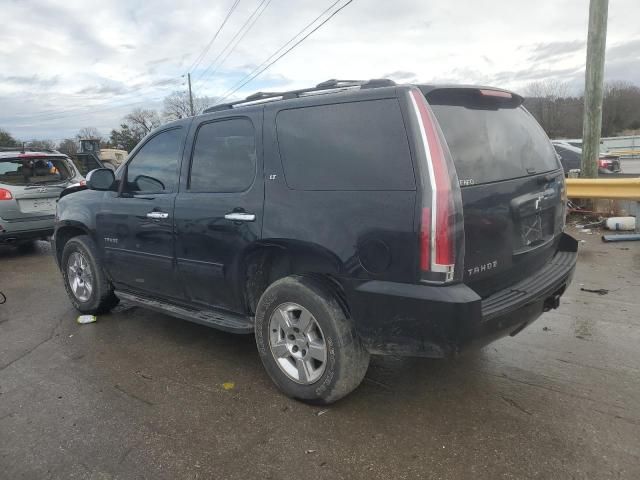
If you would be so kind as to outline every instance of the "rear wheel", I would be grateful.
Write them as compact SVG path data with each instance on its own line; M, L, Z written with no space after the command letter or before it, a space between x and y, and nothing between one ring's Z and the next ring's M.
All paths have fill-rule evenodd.
M256 341L263 364L274 383L286 394L295 398L314 403L326 404L334 402L351 392L361 383L368 367L369 355L357 335L352 321L345 313L330 286L317 279L297 276L290 276L275 282L263 294L258 304L256 314Z
M108 280L99 262L94 242L86 235L71 238L65 245L62 254L61 268L66 291L75 308L82 313L90 314L103 313L107 312L117 304L118 300L114 293L113 288Z

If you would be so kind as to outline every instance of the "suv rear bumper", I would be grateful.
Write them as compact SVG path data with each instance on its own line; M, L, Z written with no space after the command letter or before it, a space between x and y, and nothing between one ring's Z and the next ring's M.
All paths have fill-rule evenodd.
M372 354L390 354L406 356L445 357L456 354L468 347L480 347L506 335L515 335L539 317L542 313L558 306L560 297L572 279L577 258L577 240L563 233L556 255L534 274L517 283L482 300L472 289L463 284L441 287L377 281L367 281L347 289L347 297L358 333Z
M53 234L54 226L54 215L46 215L35 219L29 218L22 218L14 220L7 220L0 217L0 244L8 244L47 237Z

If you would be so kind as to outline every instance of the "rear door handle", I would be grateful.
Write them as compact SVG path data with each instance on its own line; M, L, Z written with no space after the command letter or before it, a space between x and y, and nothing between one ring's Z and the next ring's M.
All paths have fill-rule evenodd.
M169 214L164 212L159 212L153 211L146 214L147 219L148 218L155 219L165 219L169 217Z
M227 213L224 218L228 220L244 222L251 222L255 221L256 216L254 214L242 212L230 212L232 213Z

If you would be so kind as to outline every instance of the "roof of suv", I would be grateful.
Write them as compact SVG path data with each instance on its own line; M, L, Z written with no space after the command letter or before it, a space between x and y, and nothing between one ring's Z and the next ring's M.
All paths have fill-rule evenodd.
M49 149L10 147L0 147L0 159L9 158L51 157L66 157L66 155L56 150Z
M320 83L313 87L289 91L269 92L257 92L241 100L215 105L204 110L204 114L223 111L241 107L257 106L274 101L311 97L319 95L333 95L355 90L377 89L386 87L405 86L396 84L393 80L384 78L380 79L360 80L345 80L331 79ZM425 95L436 90L474 90L484 92L493 92L495 96L508 96L518 105L522 103L523 97L513 92L495 87L472 85L458 85L448 84L440 85L416 84Z

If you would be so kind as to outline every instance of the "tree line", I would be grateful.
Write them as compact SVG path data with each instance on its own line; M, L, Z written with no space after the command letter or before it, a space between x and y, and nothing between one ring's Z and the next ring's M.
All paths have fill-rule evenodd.
M161 112L152 109L136 108L123 118L119 128L114 129L105 137L94 127L83 127L74 138L66 138L57 144L50 140L32 139L24 143L30 147L56 149L68 155L73 155L77 152L79 139L100 139L102 148L117 148L130 152L149 132L163 123L190 116L190 106L188 94L183 91L176 91L163 99L163 108ZM524 90L525 106L542 126L550 138L581 138L584 101L583 95L571 95L567 84L554 80L546 80L530 83ZM640 133L640 87L628 82L610 82L605 85L603 105L602 136L611 136ZM22 142L14 137L7 131L0 128L0 146L21 146ZM208 97L194 97L194 111L197 116L216 100Z
M553 80L530 83L525 90L525 100L524 105L543 127L549 137L553 139L566 138L581 138L584 106L584 95L569 95L569 85ZM628 134L635 134L640 128L640 87L628 82L609 82L604 87L602 125L601 136L606 137Z

